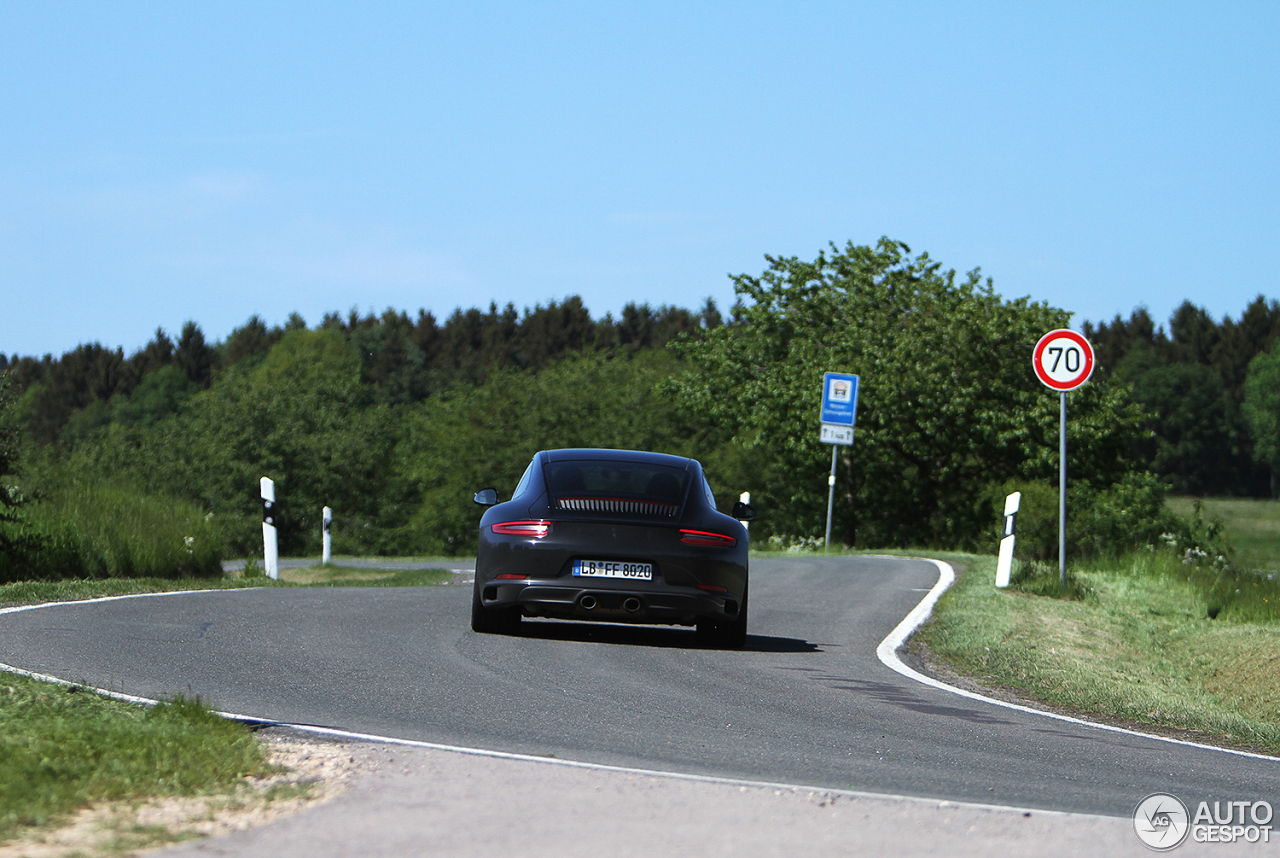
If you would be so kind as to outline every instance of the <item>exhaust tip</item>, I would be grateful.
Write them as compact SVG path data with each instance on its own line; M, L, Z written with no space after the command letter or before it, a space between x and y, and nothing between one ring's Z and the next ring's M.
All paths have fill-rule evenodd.
M584 595L579 601L580 607L585 610L593 610L597 605L597 601L595 597L590 595Z
M634 613L640 610L641 606L641 603L639 599L633 597L625 600L623 604L624 609L630 613Z

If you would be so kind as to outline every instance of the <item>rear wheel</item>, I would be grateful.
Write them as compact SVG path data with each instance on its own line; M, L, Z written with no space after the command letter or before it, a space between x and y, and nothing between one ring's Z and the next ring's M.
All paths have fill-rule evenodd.
M471 627L474 632L492 634L518 634L521 618L520 609L516 607L497 609L489 609L484 607L481 598L479 586L473 588L473 596L471 618Z

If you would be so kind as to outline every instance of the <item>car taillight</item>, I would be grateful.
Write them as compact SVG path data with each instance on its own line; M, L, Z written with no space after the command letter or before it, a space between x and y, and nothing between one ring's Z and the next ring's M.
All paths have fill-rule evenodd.
M498 534L522 536L537 539L545 537L549 533L550 522L545 520L535 521L515 521L492 524L491 531Z
M728 593L727 588L718 585L702 584L698 584L697 587L702 590L714 592Z
M510 573L501 573L495 576L495 580L526 580L529 576L524 574Z
M686 529L680 529L681 541L687 544L703 546L730 547L736 545L736 538L722 534Z

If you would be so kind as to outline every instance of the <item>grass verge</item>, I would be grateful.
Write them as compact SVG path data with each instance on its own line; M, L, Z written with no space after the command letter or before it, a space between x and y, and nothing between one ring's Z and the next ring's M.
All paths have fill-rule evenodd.
M331 564L327 566L319 565L301 569L281 569L281 577L286 586L341 586L388 587L429 586L447 583L453 578L452 573L445 569L375 569Z
M1047 705L1113 723L1123 723L1204 742L1280 755L1280 623L1209 619L1209 595L1196 581L1136 556L1124 564L1073 572L1077 598L1060 598L993 587L995 558L966 555L942 556L959 566L956 584L944 595L916 639L956 670L990 687L1009 689Z
M51 824L90 804L107 801L132 801L159 796L189 796L229 790L244 778L269 774L271 770L263 749L246 726L221 719L199 701L177 699L148 708L118 702L78 688L54 685L0 672L0 843L23 830Z

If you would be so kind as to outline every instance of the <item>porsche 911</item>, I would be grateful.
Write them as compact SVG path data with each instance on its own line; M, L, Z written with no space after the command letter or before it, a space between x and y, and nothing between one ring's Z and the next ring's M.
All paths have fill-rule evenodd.
M650 452L591 449L546 450L536 454L509 499L500 503L497 488L484 488L475 494L475 503L488 507L481 518L472 606L472 629L482 633L517 634L523 617L608 622L694 626L701 641L717 646L741 648L746 642L748 614L748 532L743 523L756 517L751 507L738 501L728 514L721 513L700 464L694 459Z

